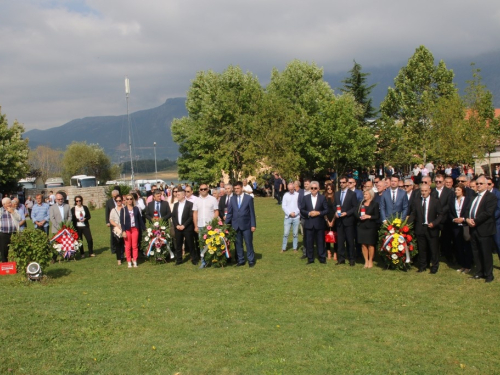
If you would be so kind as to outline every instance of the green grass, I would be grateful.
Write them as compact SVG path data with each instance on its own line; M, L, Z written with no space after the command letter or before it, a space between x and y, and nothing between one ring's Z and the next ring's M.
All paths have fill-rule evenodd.
M26 285L13 275L0 277L0 373L25 374L308 374L492 374L500 372L499 340L500 330L500 278L489 284L471 280L443 264L437 275L385 271L377 267L369 270L360 265L355 267L315 264L306 266L300 256L291 252L280 254L283 219L281 208L270 199L256 198L257 228L254 239L258 260L255 268L239 267L200 270L188 263L175 267L171 264L155 266L147 262L134 269L116 265L115 256L109 253L109 233L104 225L103 210L94 211L91 223L98 257L51 265L46 271L50 278L46 283ZM498 276L498 259L494 273Z

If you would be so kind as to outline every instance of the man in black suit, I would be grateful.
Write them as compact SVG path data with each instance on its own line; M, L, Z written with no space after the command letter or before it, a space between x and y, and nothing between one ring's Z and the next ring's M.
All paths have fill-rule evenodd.
M474 199L471 205L471 209L466 214L466 221L470 228L471 242L472 251L477 272L472 278L476 279L485 278L486 283L494 280L493 271L493 257L492 253L495 249L494 236L496 232L496 228L494 215L497 203L497 199L495 195L487 191L487 181L484 176L480 176L476 181L477 187L477 195Z
M437 273L439 266L439 230L443 212L439 199L431 195L431 189L429 185L422 183L420 186L420 199L414 199L409 222L414 224L415 233L419 250L419 259L418 272L425 272L427 265L427 253L430 252L431 262L431 274Z
M114 236L113 232L113 228L109 222L109 219L110 213L114 208L115 210L116 204L115 199L120 193L120 191L115 187L111 194L112 197L106 201L105 210L105 218L106 224L110 229L110 245L111 253L114 254L116 253L116 250L119 245L119 240Z
M345 264L346 254L346 249L345 244L347 244L349 262L351 266L355 266L356 250L354 245L355 227L356 223L355 216L353 215L358 206L358 202L355 193L348 188L346 176L342 176L339 181L341 190L335 193L335 200L337 203L337 209L340 204L341 215L336 218L337 228L338 252L338 260L337 265L341 264Z
M432 196L439 199L443 211L441 221L440 230L441 228L440 242L441 255L445 256L449 263L453 263L454 259L452 241L453 243L453 226L451 220L451 218L448 213L449 209L453 203L454 195L454 191L445 186L445 179L442 175L438 175L435 179L436 188L431 193Z
M186 200L185 197L185 192L180 186L177 195L178 201L174 204L172 212L172 220L174 228L176 247L176 265L182 264L182 248L185 243L185 250L191 254L192 258L192 264L195 265L199 262L199 252L194 252L194 233L193 210L193 203Z
M153 201L147 204L145 215L146 213L146 217L150 222L156 220L162 220L167 221L172 216L168 202L161 200L162 196L162 192L159 190L154 191Z
M326 253L324 244L325 222L325 217L328 213L328 206L325 197L319 193L319 183L313 180L310 184L310 188L311 194L304 196L300 208L301 215L305 217L304 226L304 232L307 233L306 237L307 241L306 246L306 253L308 260L307 264L311 264L314 263L314 242L316 242L318 256L320 263L326 263Z
M225 220L225 215L226 217L227 213L229 202L233 194L233 188L232 184L226 184L224 188L225 191L225 195L221 196L219 199L219 204L218 208L219 216L222 220Z

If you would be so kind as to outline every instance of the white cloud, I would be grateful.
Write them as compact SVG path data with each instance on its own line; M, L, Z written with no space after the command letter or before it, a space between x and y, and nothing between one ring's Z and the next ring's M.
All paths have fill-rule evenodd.
M438 59L475 55L497 49L500 30L500 5L497 1L455 2L443 0L412 2L382 0L377 2L362 0L354 2L317 0L308 2L294 0L254 1L149 0L140 2L128 0L67 0L2 2L0 6L0 105L11 121L16 117L29 129L57 126L75 118L98 115L114 115L125 113L123 77L129 75L131 83L131 111L150 108L161 104L166 98L184 95L197 71L209 69L221 71L232 63L256 74L263 83L268 81L272 67L281 69L293 58L316 62L330 72L348 71L354 58L368 71L371 66L397 64L406 61L420 44L427 46Z

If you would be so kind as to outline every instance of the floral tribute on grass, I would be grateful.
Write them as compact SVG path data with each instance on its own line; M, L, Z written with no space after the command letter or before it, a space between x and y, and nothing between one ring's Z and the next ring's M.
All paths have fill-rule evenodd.
M78 234L70 222L64 223L64 222L59 225L58 232L51 238L50 242L55 250L62 259L68 260L75 256L76 253L82 245L82 242L79 238Z
M143 247L146 255L153 263L165 263L168 257L173 260L174 254L172 251L172 240L169 231L169 226L167 222L163 220L155 220L155 221L147 223L146 228L147 228L144 235Z
M234 243L235 235L235 231L231 226L226 224L219 218L215 218L203 228L200 228L199 237L202 258L206 267L224 267L227 263L227 259L231 258L230 249L231 243Z
M411 264L412 258L418 254L415 238L413 234L413 224L408 224L407 219L403 220L397 216L388 219L382 226L379 232L379 242L380 246L379 251L382 258L385 262L388 268L397 269L406 271L411 268Z

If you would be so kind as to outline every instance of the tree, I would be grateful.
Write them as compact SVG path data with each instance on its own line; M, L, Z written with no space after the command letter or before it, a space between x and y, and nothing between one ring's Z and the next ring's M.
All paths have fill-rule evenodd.
M47 146L38 146L35 150L30 150L29 155L29 162L31 169L40 171L40 176L44 182L51 177L62 177L62 159L63 153L62 151L53 149Z
M215 183L220 180L221 170L229 173L233 180L244 174L253 173L258 164L258 140L255 136L255 128L263 96L263 90L257 78L250 73L243 73L239 67L229 66L222 74L211 71L199 72L194 80L188 92L186 104L188 116L183 118L174 120L171 127L173 139L179 146L178 172L181 178L199 182Z
M354 96L356 102L362 106L364 110L361 114L358 119L360 123L367 124L369 119L374 119L378 112L372 105L372 99L369 97L373 88L377 85L366 86L367 77L371 74L362 72L362 66L354 60L354 67L349 72L350 76L341 82L345 84L340 90L344 93L349 93Z
M104 183L105 181L115 179L119 174L119 166L112 166L110 159L105 153L103 149L97 144L88 144L85 142L72 142L67 148L63 157L63 178L67 184L71 176L80 174L93 175L99 182Z
M386 155L385 161L402 164L409 163L416 158L426 160L428 148L432 141L432 111L440 97L449 97L458 91L453 82L454 72L447 69L445 63L441 60L435 67L433 54L423 46L419 46L409 60L407 66L401 69L394 81L396 87L390 88L381 106L382 116L380 120L379 150L385 151L383 145L391 144L391 155L399 158L390 160ZM392 134L389 130L397 128L399 133ZM400 138L394 139L395 135Z
M343 173L348 166L370 165L374 152L374 139L369 128L360 126L359 121L363 109L350 94L335 96L328 83L323 80L323 70L315 65L295 60L288 64L282 73L273 69L270 83L267 88L267 93L278 109L279 116L282 126L271 126L275 130L267 136L268 143L274 142L277 148L286 146L287 150L279 150L278 156L268 153L272 165L277 167L286 165L285 169L294 174L315 173L332 166L336 168L339 173Z
M29 170L28 159L29 148L27 139L23 139L22 135L24 131L24 127L16 121L9 127L6 116L1 113L1 106L0 108L0 190L5 191L12 191L17 190L18 180L25 178Z
M467 109L466 120L471 131L471 142L477 147L474 151L474 156L479 157L493 152L500 134L499 119L494 117L493 97L491 93L482 82L482 78L480 74L480 69L475 69L472 63L473 72L472 70L473 79L467 81L468 85L465 90L464 102ZM489 168L491 172L491 165Z

